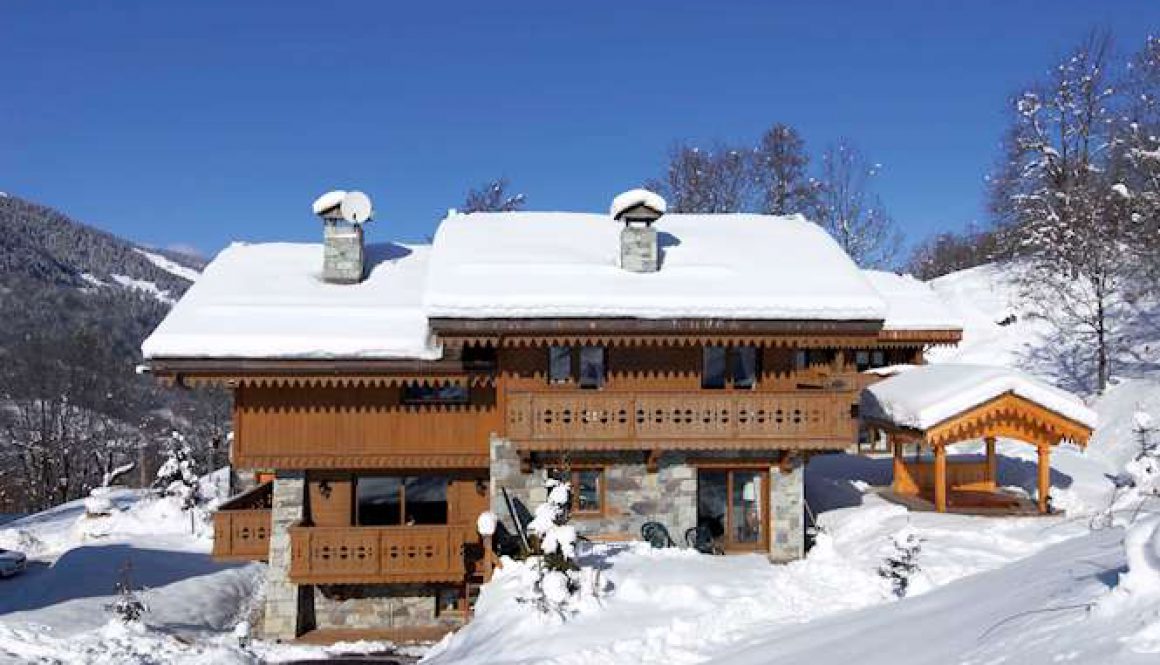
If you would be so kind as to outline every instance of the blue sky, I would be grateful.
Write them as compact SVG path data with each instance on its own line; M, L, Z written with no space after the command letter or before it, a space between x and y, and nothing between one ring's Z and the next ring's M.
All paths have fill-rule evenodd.
M0 189L49 204L85 221L149 245L192 247L210 256L231 240L313 240L320 232L308 209L313 196L332 187L364 189L374 198L378 214L371 233L374 239L422 240L449 208L459 205L468 186L505 174L536 209L604 210L614 194L658 174L672 141L752 141L774 120L797 126L813 149L847 136L884 168L876 190L911 240L984 218L982 178L996 157L1007 98L1095 27L1113 31L1120 49L1133 49L1160 25L1160 3L1149 0L942 2L413 2L75 2L0 0Z

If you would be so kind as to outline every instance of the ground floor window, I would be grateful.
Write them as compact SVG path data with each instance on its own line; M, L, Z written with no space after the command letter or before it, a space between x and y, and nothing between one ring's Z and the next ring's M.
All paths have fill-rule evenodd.
M447 524L448 515L447 491L449 478L442 476L375 476L356 476L355 483L356 523L361 526L397 526L423 524Z
M550 474L556 478L571 483L571 504L570 509L573 515L579 516L603 514L605 501L604 493L605 471L603 467L586 467L554 471Z

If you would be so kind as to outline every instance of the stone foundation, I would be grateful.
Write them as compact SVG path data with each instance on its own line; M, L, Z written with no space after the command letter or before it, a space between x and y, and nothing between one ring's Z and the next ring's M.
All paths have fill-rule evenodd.
M451 614L437 615L436 606L439 587L426 585L325 585L313 587L314 618L318 629L363 629L368 630L428 626L443 624L456 627L462 624L463 615Z

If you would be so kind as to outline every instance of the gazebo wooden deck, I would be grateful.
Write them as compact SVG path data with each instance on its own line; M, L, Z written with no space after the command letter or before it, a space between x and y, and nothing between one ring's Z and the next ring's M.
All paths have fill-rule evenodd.
M937 512L986 512L1018 509L1017 498L998 493L996 443L1000 437L1034 445L1038 453L1038 476L1036 506L1039 513L1049 512L1051 449L1066 440L1086 447L1095 425L1096 415L1074 396L1014 370L972 365L936 365L913 368L866 388L862 397L862 416L873 437L884 435L893 454L892 493L900 497L930 497ZM986 453L984 461L948 463L947 447L955 443L984 440ZM931 461L906 461L904 446L930 447L934 455Z

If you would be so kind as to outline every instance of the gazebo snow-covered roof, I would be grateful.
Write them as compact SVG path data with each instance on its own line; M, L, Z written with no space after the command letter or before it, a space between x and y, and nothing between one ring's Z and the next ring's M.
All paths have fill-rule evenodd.
M1050 448L1064 441L1086 445L1097 422L1097 415L1076 396L1017 370L1005 367L959 364L937 364L908 368L864 389L860 401L860 413L867 426L886 433L895 452L895 489L901 485L899 475L908 472L901 460L901 443L914 442L930 445L935 452L934 485L936 510L945 511L947 499L946 446L963 441L982 439L987 443L987 474L982 483L994 488L994 442L999 436L1035 445L1039 452L1039 509L1046 513L1049 486Z

